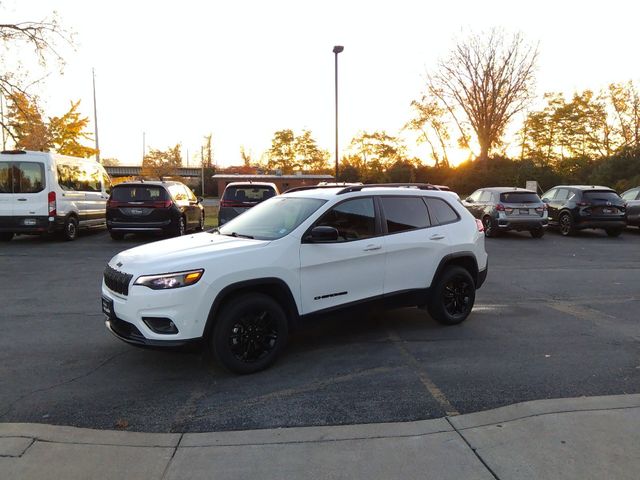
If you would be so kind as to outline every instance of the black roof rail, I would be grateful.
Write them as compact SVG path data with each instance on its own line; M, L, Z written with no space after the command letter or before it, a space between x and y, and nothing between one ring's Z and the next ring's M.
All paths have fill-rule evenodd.
M421 190L434 190L439 191L440 189L436 186L432 184L424 183L382 183L380 184L373 184L355 185L347 187L341 190L336 194L340 195L341 194L359 191L366 188L378 188L382 187L393 188L413 188Z
M4 151L0 152L2 154L9 154L13 155L18 154L24 154L28 153L24 150L2 150Z
M303 186L293 187L281 193L284 193L282 194L300 191L310 190L317 189L327 189L331 188L334 189L339 188L342 186L330 185L305 185Z

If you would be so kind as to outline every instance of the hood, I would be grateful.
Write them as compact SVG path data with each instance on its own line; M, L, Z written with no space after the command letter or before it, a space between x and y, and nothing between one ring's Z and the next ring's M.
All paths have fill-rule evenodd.
M261 247L267 245L269 241L240 238L203 232L195 234L154 242L123 251L112 258L108 264L113 268L127 272L143 267L152 268L157 265L163 267L158 270L169 271L170 268L191 268L191 264L198 261L202 258L211 259L212 255L219 254L228 254Z

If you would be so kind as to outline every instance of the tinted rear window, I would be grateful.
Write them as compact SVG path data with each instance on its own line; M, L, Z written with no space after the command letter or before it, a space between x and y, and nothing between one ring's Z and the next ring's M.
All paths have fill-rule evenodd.
M258 203L263 201L276 195L275 191L272 187L266 186L254 186L249 185L245 186L228 186L225 190L222 200L240 203Z
M0 162L0 193L36 193L44 190L45 185L44 176L44 165L40 163L28 162Z
M385 215L388 233L393 233L428 227L430 224L428 212L425 204L420 197L406 197L402 198L396 197L381 197L381 201Z
M506 192L500 194L500 201L506 203L540 203L541 201L538 195L534 193L526 192Z
M620 199L619 195L613 191L606 191L587 191L583 192L583 198L587 200L596 200L611 201L615 201Z
M134 186L118 186L114 187L111 196L113 200L123 202L129 202L160 201L167 200L168 198L165 189L162 187L156 186L136 185Z

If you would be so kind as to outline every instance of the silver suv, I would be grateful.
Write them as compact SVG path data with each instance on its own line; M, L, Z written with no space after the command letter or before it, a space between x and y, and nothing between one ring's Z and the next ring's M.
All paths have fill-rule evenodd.
M478 219L483 222L485 235L490 238L497 235L502 231L514 230L519 231L528 230L533 238L539 238L543 236L548 223L548 217L547 206L534 191L513 187L491 187L477 190L471 195L462 201L463 205Z

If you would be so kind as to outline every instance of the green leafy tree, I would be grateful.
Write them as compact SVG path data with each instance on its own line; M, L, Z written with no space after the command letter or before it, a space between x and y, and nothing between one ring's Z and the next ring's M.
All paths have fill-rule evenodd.
M397 137L389 135L384 131L376 131L372 133L362 132L352 139L349 148L353 154L361 157L364 168L384 171L386 167L390 166L397 161L404 159L406 148L402 141Z
M267 153L267 168L272 169L280 169L285 174L290 174L298 166L296 162L295 137L293 130L289 129L275 131L271 147Z
M305 171L316 172L328 168L328 160L330 155L328 151L319 148L316 141L312 136L310 130L303 130L301 135L299 135L295 138L294 145L296 160L296 164L300 166Z
M75 102L71 102L71 106L68 112L59 117L50 117L48 125L50 145L57 153L79 157L89 157L96 154L96 149L85 146L80 143L81 140L92 140L92 135L86 131L89 121L88 117L82 117L78 110L80 100Z

